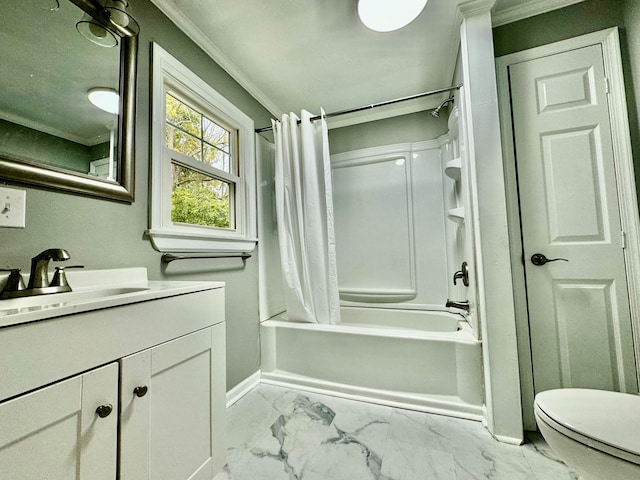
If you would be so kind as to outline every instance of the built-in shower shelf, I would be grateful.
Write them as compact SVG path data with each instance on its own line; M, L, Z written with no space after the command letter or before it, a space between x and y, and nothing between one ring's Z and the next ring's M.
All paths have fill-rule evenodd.
M459 182L461 175L461 159L462 158L458 157L446 162L444 171L447 176Z
M459 208L455 208L448 210L447 215L449 219L458 222L463 222L465 218L465 214L464 207L457 207Z

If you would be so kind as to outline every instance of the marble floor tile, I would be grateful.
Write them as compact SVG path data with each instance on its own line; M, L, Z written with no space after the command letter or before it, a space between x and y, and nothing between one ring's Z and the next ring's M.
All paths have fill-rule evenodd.
M328 406L335 414L333 425L336 430L336 435L348 436L353 441L357 441L377 456L382 457L387 437L390 417L393 409L389 407L322 395L310 396L316 400Z
M405 443L389 441L386 446L382 466L380 480L448 480L456 478L455 463L454 456L450 453L427 449L417 445L412 445Z
M539 434L529 435L524 446L507 445L496 441L478 422L382 406L261 384L231 407L227 416L229 447L227 453L228 465L214 480L504 480L578 480L577 476L558 460Z
M566 465L558 459L555 454L550 448L540 433L536 432L527 432L526 437L526 442L523 446L523 451L526 459L529 463L535 475L535 480L544 480L548 479L561 480L579 480L579 475L567 469Z
M456 479L481 479L502 480L530 479L534 475L529 464L525 458L521 447L506 444L495 441L484 427L478 422L439 415L432 415L404 410L393 410L389 432L389 441L418 445L427 449L454 454Z
M249 393L237 401L227 412L227 443L229 447L236 447L249 441L266 429L281 415L277 402L275 400L276 394L270 389L260 385ZM287 393L278 390L277 395L279 397Z

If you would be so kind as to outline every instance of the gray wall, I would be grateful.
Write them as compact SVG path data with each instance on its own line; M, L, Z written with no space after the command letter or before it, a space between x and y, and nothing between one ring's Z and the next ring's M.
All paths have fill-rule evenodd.
M82 173L88 173L90 168L90 162L99 159L109 156L109 142L91 147L7 121L0 119L0 150L9 158L34 162L67 169ZM105 129L107 136L109 132Z
M440 118L434 118L427 111L410 114L329 130L330 153L335 154L365 148L409 142L416 142L435 139L447 132L447 114L443 111Z
M639 126L640 96L640 3L636 0L588 0L571 6L502 26L493 29L494 48L496 57L571 38L577 36L617 26L620 32L621 51L625 80L625 86L635 169L636 184L640 186L640 131Z
M623 12L624 26L623 47L626 53L625 72L627 100L627 104L629 112L629 119L632 136L632 142L634 158L636 162L636 181L638 182L640 167L640 49L640 3L636 0L630 0L625 3Z
M231 388L258 369L260 364L257 279L258 260L255 255L244 264L239 260L177 261L166 267L161 266L160 255L143 236L144 229L148 228L150 80L150 42L155 41L177 58L253 119L258 127L270 124L270 114L188 38L148 0L136 0L133 4L135 15L141 26L140 38L136 139L136 200L132 205L124 204L27 187L26 229L0 229L0 267L19 267L28 272L30 258L46 248L61 247L69 250L73 264L83 264L89 269L139 266L148 267L150 279L191 280L219 280L227 283L227 387Z

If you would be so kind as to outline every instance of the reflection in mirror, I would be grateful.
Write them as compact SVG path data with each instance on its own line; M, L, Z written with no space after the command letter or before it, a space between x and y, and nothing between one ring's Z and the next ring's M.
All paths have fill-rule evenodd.
M135 78L136 37L120 37L120 33L107 26L102 5L91 0L59 0L59 7L52 10L37 8L44 0L32 0L25 2L0 2L0 39L3 47L0 51L0 116L0 178L126 201L133 201L133 126ZM115 106L108 107L89 97L90 93L103 95L107 92L115 99ZM109 2L119 7L129 3L123 0ZM99 19L95 20L86 10Z

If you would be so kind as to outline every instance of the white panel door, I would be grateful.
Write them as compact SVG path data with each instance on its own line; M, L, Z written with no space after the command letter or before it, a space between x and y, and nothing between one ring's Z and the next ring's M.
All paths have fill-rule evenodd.
M0 404L0 480L76 480L114 480L116 475L117 410L118 392L118 367L115 363L16 398ZM96 409L108 405L113 409L108 415L99 418Z
M211 480L224 464L224 399L219 398L225 392L224 357L224 323L205 329L122 359L121 392L120 480Z
M620 220L602 53L599 44L516 64L509 67L523 238L535 392L565 387L582 387L637 392L630 316ZM552 262L535 261L534 254L541 254L550 259L563 258Z

